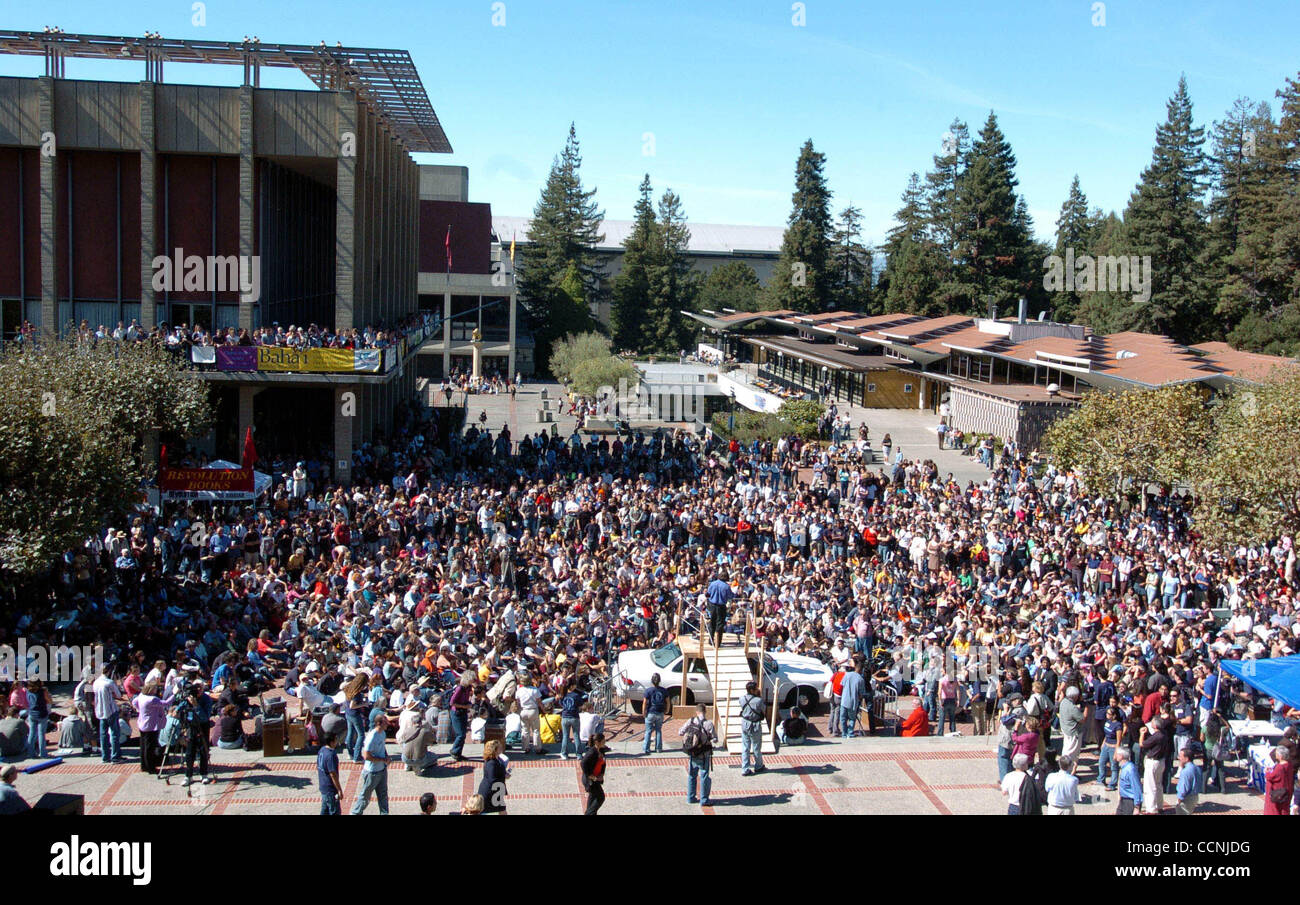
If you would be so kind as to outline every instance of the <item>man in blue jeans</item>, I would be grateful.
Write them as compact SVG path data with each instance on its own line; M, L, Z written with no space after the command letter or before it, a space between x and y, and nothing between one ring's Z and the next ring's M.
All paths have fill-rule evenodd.
M340 799L342 788L338 773L339 763L336 751L341 737L337 733L327 737L317 756L318 786L321 797L321 806L320 815L325 816L336 816L341 814Z
M92 687L96 717L99 723L99 731L102 760L106 763L122 760L120 741L118 732L119 712L119 703L122 697L117 685L108 675L108 666L104 664Z
M655 753L661 753L663 749L662 728L666 713L667 695L660 686L661 678L659 672L652 675L651 686L644 694L643 708L645 716L645 732L642 753L647 756L650 752L651 738L655 738Z
M715 725L706 718L707 710L704 704L697 704L696 715L679 729L679 736L685 736L689 728L693 725L701 728L708 742L702 749L694 752L688 752L689 761L687 790L689 803L699 803L703 806L711 806L711 763L713 746L718 744ZM697 798L697 787L700 794Z
M762 698L758 696L757 682L751 681L746 684L746 692L739 700L739 712L741 719L742 751L742 777L765 771L762 759L762 744L764 728L764 713L765 709Z
M380 815L388 815L388 756L386 746L386 739L388 723L387 717L382 714L376 717L374 725L365 737L363 755L365 762L362 769L361 784L350 813L354 816L362 814L368 805L372 794L376 797Z
M852 738L860 706L866 694L866 687L865 680L860 671L860 663L856 669L846 671L841 690L841 711L840 720L843 738Z
M562 699L561 710L562 737L560 755L565 759L581 756L584 748L579 734L581 710L586 696L577 690L576 680L571 678L566 687L566 693ZM568 754L570 741L573 743L574 753Z
M463 749L468 731L469 719L469 708L473 698L473 693L469 685L462 682L454 690L449 701L450 707L451 725L454 736L450 753L454 761L458 762L464 760Z

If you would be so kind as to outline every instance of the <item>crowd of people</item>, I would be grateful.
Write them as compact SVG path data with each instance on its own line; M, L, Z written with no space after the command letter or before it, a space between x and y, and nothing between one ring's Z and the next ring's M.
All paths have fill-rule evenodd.
M83 318L74 328L70 322L70 334L80 343L116 342L121 343L152 342L188 358L191 348L230 346L273 346L300 349L322 348L333 349L383 349L396 344L410 331L433 321L428 313L416 313L396 323L338 330L317 324L299 325L274 324L251 330L235 326L212 328L199 324L178 323L174 324L162 323L152 328L143 327L137 319L119 321L112 329L103 324L95 326ZM40 330L25 320L16 332L15 341L21 344L35 342Z
M1097 745L1102 783L1132 790L1134 768L1144 771L1138 810L1156 811L1170 782L1183 801L1183 758L1206 771L1194 784L1222 782L1224 719L1258 704L1248 688L1217 679L1220 659L1287 656L1300 644L1292 540L1219 551L1200 542L1185 495L1112 499L1088 493L1073 474L1034 466L1005 447L986 479L961 484L930 461L895 456L872 469L837 417L832 443L783 438L744 445L668 431L599 437L542 432L519 437L475 423L441 443L428 422L413 412L355 463L351 488L296 471L271 510L193 506L139 514L66 554L55 567L50 600L14 600L8 636L36 642L104 645L107 674L83 677L69 714L54 714L17 688L8 697L13 717L49 721L64 747L67 718L85 723L81 744L115 760L123 721L142 738L142 769L157 768L157 740L181 702L193 700L180 731L189 778L206 779L208 745L249 743L258 691L281 687L321 719L311 728L323 750L334 735L368 775L354 813L374 795L386 811L386 776L374 777L390 719L407 769L428 770L439 743L459 762L469 742L503 737L525 751L587 757L597 770L590 743L601 731L584 697L607 678L619 651L664 645L686 624L705 618L709 585L722 580L732 625L751 619L768 648L819 657L839 671L830 710L840 732L874 687L920 698L909 735L922 719L942 732L968 713L975 732L998 733L998 778L1017 809L1024 779L1043 761L1057 770L1043 779L1040 806L1065 811L1068 796L1083 749ZM1279 814L1293 809L1296 711L1277 700L1270 716L1289 732L1276 752ZM503 809L508 760L497 750L483 802L483 812ZM1212 608L1231 610L1226 624L1215 624Z

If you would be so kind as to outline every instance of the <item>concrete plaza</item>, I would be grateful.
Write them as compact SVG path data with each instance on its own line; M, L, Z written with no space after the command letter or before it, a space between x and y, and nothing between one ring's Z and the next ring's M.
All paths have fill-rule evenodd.
M714 756L712 808L686 802L686 766L673 723L665 727L664 752L642 757L640 718L612 719L604 814L823 814L1005 814L1005 802L996 785L995 741L992 736L830 739L822 731L824 713L808 743L766 758L766 772L742 778L739 756L721 753ZM46 791L85 794L87 814L314 814L319 810L314 756L307 753L267 759L259 752L213 750L213 784L181 787L179 771L169 785L140 771L137 762L105 765L96 757L71 757L62 765L17 779L18 791L32 804ZM512 753L507 805L512 814L581 814L584 804L577 761ZM444 760L426 778L403 770L399 759L390 764L390 813L416 813L421 793L435 792L440 814L456 808L476 790L482 771L479 744L465 747L471 759L456 765L448 761L446 744L436 748ZM1245 770L1230 767L1227 795L1204 795L1198 814L1262 814L1262 797L1245 785ZM1116 796L1095 783L1096 752L1087 752L1078 773L1087 802L1077 808L1079 814L1114 814ZM344 812L351 807L360 779L360 767L340 753ZM1175 796L1166 796L1165 814L1171 814ZM373 801L366 813L379 812Z

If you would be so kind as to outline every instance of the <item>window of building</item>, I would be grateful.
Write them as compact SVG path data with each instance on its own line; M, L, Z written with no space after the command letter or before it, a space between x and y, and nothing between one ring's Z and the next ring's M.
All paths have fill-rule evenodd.
M876 392L876 383L867 383L867 392L872 393Z
M909 394L913 392L913 384L909 383L905 383L903 387L903 391L905 394Z

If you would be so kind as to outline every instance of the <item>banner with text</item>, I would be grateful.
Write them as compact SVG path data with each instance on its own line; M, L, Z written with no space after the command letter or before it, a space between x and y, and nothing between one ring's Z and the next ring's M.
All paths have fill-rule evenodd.
M216 364L220 371L326 373L379 372L384 363L382 350L357 350L322 348L302 349L274 346L234 346L216 348Z

